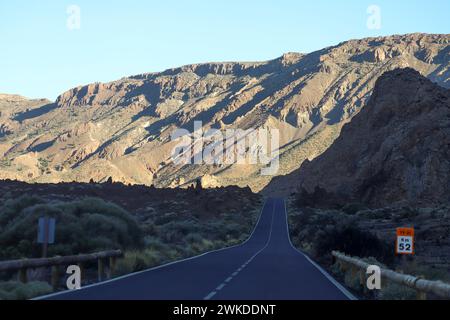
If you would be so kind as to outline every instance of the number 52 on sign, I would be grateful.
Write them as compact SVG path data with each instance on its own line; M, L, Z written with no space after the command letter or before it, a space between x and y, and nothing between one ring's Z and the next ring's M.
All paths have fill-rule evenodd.
M396 242L396 254L407 255L413 255L414 253L414 228L397 228L397 230L396 235L397 233Z

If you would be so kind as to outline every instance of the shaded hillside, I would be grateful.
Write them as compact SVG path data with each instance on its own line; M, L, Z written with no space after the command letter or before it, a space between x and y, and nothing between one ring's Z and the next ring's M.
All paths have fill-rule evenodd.
M351 202L361 202L373 206L382 206L395 203L426 204L450 203L450 90L439 86L422 76L412 69L406 68L385 73L377 82L374 92L367 106L344 127L340 136L328 150L311 162L305 162L297 173L297 182L301 196L301 201L306 205L341 205Z

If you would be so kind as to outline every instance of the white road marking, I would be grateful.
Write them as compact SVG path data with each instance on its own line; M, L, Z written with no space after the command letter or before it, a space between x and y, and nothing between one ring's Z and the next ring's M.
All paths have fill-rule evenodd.
M222 290L225 286L227 284L223 283L222 284L218 286L216 290L218 291Z
M201 254L197 256L173 262L146 270L126 275L102 282L86 286L78 290L78 291L98 286L144 273L164 268L176 264L196 259L209 254L223 251L243 246L250 240L257 229L262 216L263 210L267 202L267 198L263 206L256 226L246 241L240 244L217 250L215 250ZM285 210L286 220L286 224L289 242L292 247L301 254L345 295L352 300L358 300L354 296L324 270L305 254L294 246L291 241L289 232L288 219L285 200L283 201ZM273 205L272 220L269 238L265 246L252 257L235 272L237 275L264 250L266 249L269 244L271 239L275 208L275 204ZM55 293L35 298L31 300L39 300L57 296L66 294L71 292L69 291L65 291L63 292ZM203 300L209 300L217 294L217 291L211 291ZM222 289L227 285L223 283Z
M231 278L233 278L237 276L240 272L262 252L267 248L270 243L270 242L272 235L273 224L275 213L275 205L274 203L273 207L271 223L269 235L268 239L264 247L261 249L254 255L240 268L232 274ZM217 292L215 291L219 291L221 290L226 286L228 282L227 281L223 282L220 286L215 289L217 290L208 294L204 299L205 300L209 300L217 294Z
M205 296L205 300L209 300L218 293L215 291L211 292L206 298Z
M263 211L267 203L267 199L265 199L264 203L261 209L259 217L254 229L250 235L243 243L224 248L203 253L199 255L175 261L159 266L155 267L145 270L132 273L117 277L116 278L93 284L85 286L77 290L77 292L94 287L100 286L109 283L128 278L137 275L156 270L162 269L173 265L203 257L209 254L216 253L240 247L244 246L250 240L257 229L262 216ZM69 294L73 291L69 290L65 290L67 291L58 292L34 298L29 300L42 300L59 296L66 294Z
M283 201L285 212L286 220L287 234L289 242L292 248L298 252L303 256L331 282L348 298L351 300L359 300L353 295L338 282L327 272L315 262L307 255L294 246L291 240L290 236L288 220L288 217L286 205L286 201L284 199Z

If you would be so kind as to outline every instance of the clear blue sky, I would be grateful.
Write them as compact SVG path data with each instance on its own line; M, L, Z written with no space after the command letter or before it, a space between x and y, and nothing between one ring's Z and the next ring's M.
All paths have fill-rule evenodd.
M125 0L70 0L27 0L4 1L0 0L0 92L21 94L32 98L43 97L54 99L62 92L78 85L99 81L104 82L139 73L161 71L168 68L196 62L265 60L275 58L288 51L309 52L353 38L416 32L439 33L450 33L450 0L444 0L315 0L311 1L293 0ZM381 8L381 29L368 29L367 24L367 8L374 3ZM81 10L80 30L70 30L67 26L67 6L77 4Z

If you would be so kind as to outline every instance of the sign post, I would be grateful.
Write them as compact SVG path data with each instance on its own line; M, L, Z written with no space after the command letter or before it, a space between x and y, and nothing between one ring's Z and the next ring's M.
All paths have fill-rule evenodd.
M50 218L46 216L39 219L38 224L38 243L42 244L43 248L42 253L43 258L47 257L48 245L49 244L53 244L55 241L55 228L56 222L54 218Z
M415 251L414 242L414 228L397 228L396 233L396 254L399 255L414 255L414 249Z

